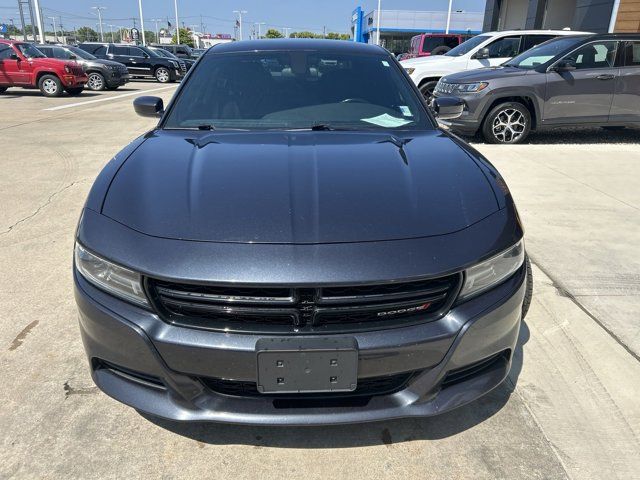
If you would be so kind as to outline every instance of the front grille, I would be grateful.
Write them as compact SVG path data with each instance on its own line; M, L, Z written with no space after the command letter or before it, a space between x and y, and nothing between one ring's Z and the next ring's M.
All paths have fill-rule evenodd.
M462 277L459 273L447 276L426 280L369 285L343 286L328 286L313 288L239 286L228 286L176 283L152 279L146 279L147 291L158 313L167 321L181 325L214 330L265 333L321 333L333 331L351 331L387 328L437 319L449 309L460 287Z
M325 398L346 397L387 395L401 390L418 372L413 371L404 373L384 376L359 379L356 389L351 392L341 392L286 394L279 393L265 394L259 393L256 382L244 381L239 381L216 378L204 377L199 380L210 390L220 394L244 397L275 397L282 398L286 397L297 398L303 398L318 397Z
M86 74L83 67L77 64L73 64L69 66L69 68L70 72L75 76L82 76Z
M440 94L446 94L444 95L452 94L456 86L456 84L447 83L445 82L439 81L436 86L435 91L435 93Z
M179 63L180 69L183 73L187 71L186 65L184 61L180 60Z

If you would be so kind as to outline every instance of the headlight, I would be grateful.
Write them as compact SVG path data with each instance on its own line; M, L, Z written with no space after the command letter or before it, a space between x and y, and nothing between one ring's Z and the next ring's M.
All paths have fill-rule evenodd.
M525 256L524 242L521 239L519 242L501 253L487 260L468 269L465 273L465 281L460 293L460 299L467 299L489 289L503 281L513 274L522 266Z
M177 68L179 66L178 62L171 60L170 61L171 65L173 65L173 67Z
M412 75L415 70L415 68L411 67L407 68L405 68L405 72L406 71L408 75Z
M479 92L483 90L488 86L488 82L476 82L478 83L463 84L459 84L455 86L454 92L459 93L475 93Z
M136 304L145 306L149 305L143 290L141 280L140 274L106 260L86 250L83 246L76 242L74 254L75 260L75 265L79 273L89 282L113 295Z

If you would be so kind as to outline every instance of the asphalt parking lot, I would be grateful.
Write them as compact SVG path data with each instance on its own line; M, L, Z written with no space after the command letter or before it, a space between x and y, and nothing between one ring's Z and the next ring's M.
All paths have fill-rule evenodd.
M176 87L136 81L114 92L85 93L78 97L43 98L37 91L11 90L0 96L0 133L4 142L0 162L0 373L0 478L318 478L458 478L623 479L640 478L640 141L639 131L572 130L535 135L528 145L502 146L476 145L503 173L512 191L526 227L526 243L534 265L535 290L533 304L522 330L510 378L485 398L441 417L326 428L257 428L222 425L183 425L150 420L101 393L92 383L78 331L71 276L74 228L87 193L100 168L124 145L153 126L154 120L136 117L130 102L145 91L168 100Z

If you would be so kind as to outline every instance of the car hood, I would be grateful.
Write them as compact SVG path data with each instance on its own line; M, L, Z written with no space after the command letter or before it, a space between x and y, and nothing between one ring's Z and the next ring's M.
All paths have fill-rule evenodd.
M29 60L32 63L41 67L58 68L65 65L77 65L77 62L70 60L57 59L53 58L49 58L43 57L45 58L33 58Z
M448 75L445 76L442 80L443 82L452 83L469 83L483 81L487 81L498 78L519 77L531 73L531 70L520 69L512 67L505 67L500 66L496 67L489 67L460 72Z
M406 68L411 67L417 67L424 64L445 63L450 62L458 57L452 57L444 55L429 55L431 56L426 56L407 59L400 62L402 66Z
M461 230L497 211L498 205L492 187L475 161L447 135L437 130L398 137L383 133L339 132L259 132L243 133L158 130L150 133L120 168L107 192L102 209L103 214L137 231L157 237L216 242L294 243L300 244L377 241L435 236Z
M119 62L103 59L79 59L78 62L84 65L102 65L109 66L118 67L125 66Z

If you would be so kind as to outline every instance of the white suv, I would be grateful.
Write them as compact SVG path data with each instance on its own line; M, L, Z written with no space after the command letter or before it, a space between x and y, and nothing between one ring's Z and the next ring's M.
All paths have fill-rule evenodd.
M562 35L583 35L588 32L579 32L567 30L517 30L513 31L487 32L474 37L457 46L443 55L421 57L404 60L401 63L413 81L419 88L425 98L429 101L439 79L446 75L462 71L495 66L502 64L511 58L543 42Z

